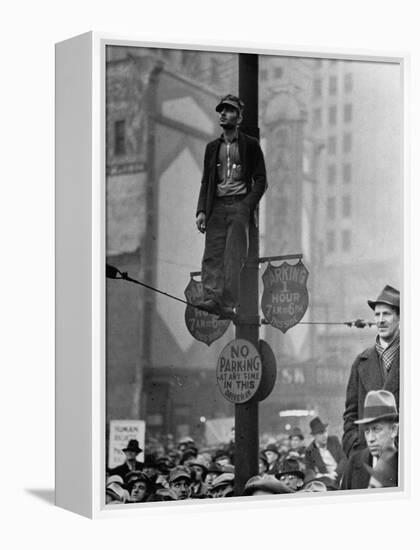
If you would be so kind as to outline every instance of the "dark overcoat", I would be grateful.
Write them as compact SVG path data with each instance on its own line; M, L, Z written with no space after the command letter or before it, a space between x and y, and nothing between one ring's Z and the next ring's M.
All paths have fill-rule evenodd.
M344 490L351 489L361 489L368 488L370 477L369 473L365 467L366 464L372 467L372 457L368 449L367 448L354 452L348 461L341 480L340 489Z
M343 448L347 456L350 456L354 451L363 449L366 445L362 425L360 428L353 422L363 417L364 402L366 395L369 391L384 389L390 392L394 395L398 410L399 406L399 350L396 354L386 378L377 352L375 346L368 348L358 355L352 366L346 392L345 410L343 416L344 423L343 430Z
M267 185L266 172L264 158L258 140L241 132L238 132L238 144L239 152L242 168L243 179L246 184L247 190L247 194L242 202L249 207L250 211L254 210L266 189ZM207 144L205 152L203 173L197 207L197 214L203 211L206 215L206 222L210 218L216 193L217 185L217 165L219 149L222 142L221 137Z
M305 458L306 480L312 479L317 473L327 474L328 472L318 447L316 446L314 440L307 448L305 454ZM328 436L327 441L327 449L331 454L337 463L336 473L337 471L337 484L338 484L347 462L346 458L338 437L334 436Z

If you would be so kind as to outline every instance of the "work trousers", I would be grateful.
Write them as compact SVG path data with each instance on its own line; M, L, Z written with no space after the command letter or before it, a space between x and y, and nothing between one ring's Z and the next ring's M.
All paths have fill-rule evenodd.
M205 239L205 248L202 263L202 277L204 300L212 299L226 307L237 307L239 303L240 275L247 258L248 250L250 211L249 207L242 202L244 196L236 195L215 199L212 212L207 224Z

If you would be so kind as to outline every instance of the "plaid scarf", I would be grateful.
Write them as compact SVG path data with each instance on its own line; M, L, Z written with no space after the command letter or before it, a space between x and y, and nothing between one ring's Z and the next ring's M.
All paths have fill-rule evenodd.
M389 345L385 348L380 345L380 340L377 336L376 345L376 349L384 371L385 376L387 376L391 367L393 361L396 355L399 351L400 343L400 336L399 331Z

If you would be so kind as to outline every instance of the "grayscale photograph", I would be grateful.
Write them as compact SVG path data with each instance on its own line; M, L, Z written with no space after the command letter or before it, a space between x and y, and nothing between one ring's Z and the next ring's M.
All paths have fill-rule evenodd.
M400 397L400 294L403 290L403 91L401 62L384 58L324 57L109 45L106 49L106 302L105 503L109 505L266 495L289 499L308 493L342 494L356 489L364 493L401 490L404 474L397 459L406 444L399 434L399 411L404 408L402 384Z

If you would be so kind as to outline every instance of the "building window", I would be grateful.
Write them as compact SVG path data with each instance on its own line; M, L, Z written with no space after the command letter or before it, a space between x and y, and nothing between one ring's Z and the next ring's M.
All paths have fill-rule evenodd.
M337 110L336 106L331 106L329 109L329 124L331 125L335 125L337 121Z
M328 139L328 154L332 155L336 154L336 137L334 136L330 136Z
M346 153L350 153L352 148L352 135L348 133L345 133L343 137L343 152Z
M342 247L343 251L349 251L351 247L351 235L350 230L343 230L342 233Z
M267 80L268 76L268 72L267 69L263 69L262 71L261 69L261 80L263 81Z
M345 105L344 106L344 122L351 122L352 118L352 114L353 109L352 108L352 104L347 104Z
M320 78L316 78L313 82L313 96L316 97L320 97L322 94L322 81Z
M335 197L329 197L327 201L327 218L330 220L334 220L336 216L336 204Z
M353 89L353 75L350 73L346 73L344 77L344 91L347 93L351 92Z
M351 216L351 198L349 195L345 195L342 199L342 213L343 217L347 218Z
M335 184L336 182L336 166L334 165L329 165L328 168L328 184Z
M334 231L328 231L326 235L326 238L327 252L333 252L335 249L335 235Z
M274 72L274 78L279 79L282 77L283 73L283 68L281 67L275 67Z
M351 182L352 168L351 164L347 163L346 162L343 166L343 182L345 183L349 183Z
M330 76L329 79L329 94L332 95L336 95L337 91L337 77L335 76Z
M313 114L313 118L312 120L314 129L321 127L322 123L322 113L320 108L316 108L318 109L314 109Z
M126 134L125 125L125 120L119 120L114 122L114 155L124 155L126 151L126 147L125 132Z

